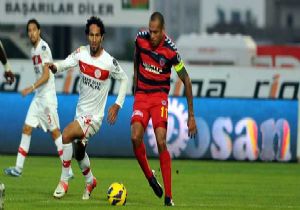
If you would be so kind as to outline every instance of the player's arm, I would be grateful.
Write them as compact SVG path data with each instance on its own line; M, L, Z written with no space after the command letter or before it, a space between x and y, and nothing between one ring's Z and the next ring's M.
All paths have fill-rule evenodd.
M47 64L49 68L52 72L54 74L60 72L67 71L73 68L78 65L78 53L80 52L80 48L79 47L76 51L71 54L64 60L59 62L51 63L47 63Z
M6 53L3 45L2 44L1 40L0 42L0 58L1 62L3 65L5 70L4 74L4 78L5 77L7 82L10 84L12 84L14 81L14 77L15 77L11 70L11 67L9 61L8 61Z
M1 63L5 66L6 66L8 62L6 53L1 41L0 42L0 57ZM5 67L5 70L8 70L6 69L10 70L10 68Z
M126 74L123 70L122 68L116 60L114 60L114 67L112 67L116 70L112 73L112 77L116 79L120 82L120 87L119 89L117 98L114 104L109 108L107 120L109 124L113 124L116 122L119 109L122 108L123 104L125 100L127 90L128 82L128 78Z
M177 74L182 81L185 87L185 93L187 101L188 107L188 120L187 124L188 128L188 133L189 137L194 138L197 132L196 122L195 121L194 114L193 103L192 86L190 78L187 72L182 60L178 63L178 64L174 66L177 73Z
M40 87L42 85L46 83L49 79L50 75L50 71L48 65L43 65L43 72L41 77L34 83L30 86L22 90L21 93L24 97L25 96L31 93L36 89Z
M133 93L134 95L136 90L137 84L137 74L139 65L138 62L138 55L137 48L135 48L134 55L134 69L133 84Z
M49 65L46 64L52 61L52 57L50 49L48 46L44 46L43 45L41 54L40 54L42 62L42 75L30 86L21 91L21 93L24 97L25 96L31 93L44 84L47 83L50 77L50 74Z

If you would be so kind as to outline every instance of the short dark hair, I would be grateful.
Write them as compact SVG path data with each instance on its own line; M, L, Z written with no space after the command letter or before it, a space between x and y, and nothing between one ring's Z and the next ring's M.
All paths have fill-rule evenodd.
M152 13L151 18L150 16L150 21L160 20L158 21L160 22L162 29L165 25L165 23L163 15L159 12L155 11L157 12Z
M28 28L29 24L35 24L36 25L38 29L40 29L40 25L38 21L37 20L33 18L34 19L30 19L27 23L27 31L28 33Z
M86 25L85 34L88 35L89 33L89 29L90 25L95 24L100 28L100 33L102 37L104 33L105 35L105 28L102 20L99 18L95 16L91 16L87 21Z

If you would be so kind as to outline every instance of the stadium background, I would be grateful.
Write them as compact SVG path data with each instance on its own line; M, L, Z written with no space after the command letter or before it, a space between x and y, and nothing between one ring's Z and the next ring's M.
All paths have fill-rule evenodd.
M0 154L14 154L17 150L21 129L31 97L22 98L17 92L32 83L34 77L30 60L30 45L27 39L25 25L28 19L36 17L42 25L42 36L50 45L55 60L62 59L79 46L87 43L83 32L86 18L93 14L98 15L103 19L107 27L104 46L113 55L120 60L130 79L130 84L127 91L128 96L119 118L120 123L113 128L104 123L98 135L91 139L90 154L96 156L133 156L130 144L130 115L132 108L132 54L135 34L141 28L147 28L148 17L154 9L160 11L165 15L167 32L177 43L178 49L186 63L192 80L199 134L195 140L188 139L185 126L187 109L181 85L173 73L172 77L168 142L173 158L258 160L275 161L296 161L299 156L298 132L299 120L299 69L300 49L297 44L300 40L297 34L300 24L297 11L300 5L292 1L262 1L246 2L242 5L231 6L222 1L189 0L187 4L182 1L92 1L86 2L78 0L70 2L62 1L25 1L19 0L9 1L1 0L0 36L17 77L17 82L12 86L5 85L1 79L1 131ZM69 72L57 76L56 83L59 100L59 110L62 129L73 117L77 98L78 72L74 69ZM33 136L32 154L53 155L55 151L47 134L37 131ZM157 156L157 150L150 123L145 138L150 156ZM112 81L109 102L112 103L119 85ZM270 35L277 28L283 32ZM281 15L275 15L279 10ZM114 130L121 131L116 134ZM6 122L11 122L8 127Z
M73 160L75 178L70 184L70 189L66 197L60 200L53 199L52 194L60 175L60 163L50 136L39 130L34 131L28 158L26 160L22 177L16 179L0 173L0 182L6 185L5 209L107 209L106 192L107 188L112 182L119 181L124 183L128 192L128 199L125 208L136 209L163 209L163 202L155 198L138 166L132 152L130 140L130 117L132 109L132 59L135 37L138 29L148 27L148 19L152 11L158 10L165 15L167 33L174 40L191 76L193 87L195 113L199 132L195 139L188 139L185 126L187 113L186 101L183 95L184 90L176 75L172 74L169 102L169 130L167 139L172 158L173 197L176 209L300 209L299 191L300 187L299 176L300 171L298 162L300 156L299 131L299 121L300 35L300 2L296 0L140 0L0 0L0 39L4 45L17 80L11 87L4 83L4 78L0 77L0 166L1 170L14 164L26 113L33 95L24 98L19 94L20 90L33 82L34 76L30 55L30 45L26 32L26 22L33 17L39 20L42 27L42 37L48 42L53 54L54 60L62 59L79 46L87 43L84 32L84 26L87 18L93 14L101 16L107 28L104 44L105 49L117 58L129 77L129 84L126 101L115 126L111 127L104 121L99 133L91 139L88 149L94 174L100 182L89 201L85 203L80 199L84 183L78 168ZM60 122L62 129L73 119L77 100L78 70L74 69L56 76ZM144 137L151 167L157 171L158 179L162 183L151 122ZM114 102L119 84L112 81L106 109Z
M42 23L42 36L50 45L55 60L62 59L79 46L86 43L83 31L86 18L93 14L98 15L103 19L107 27L104 46L110 53L120 60L130 79L128 90L128 96L120 116L121 125L110 128L104 123L99 134L92 139L91 154L97 156L133 156L130 146L129 124L132 102L132 54L135 34L141 28L147 28L148 17L154 9L160 11L165 15L167 32L177 43L179 51L185 61L193 82L193 93L195 97L195 110L197 114L199 134L195 140L187 139L184 117L187 109L185 100L179 97L183 95L183 89L173 73L170 101L175 101L170 111L168 143L174 158L262 160L296 161L299 157L298 130L299 67L300 49L297 44L300 40L297 34L300 25L297 10L300 6L294 1L264 1L244 2L243 5L227 6L234 0L220 1L190 0L186 3L182 1L92 1L86 2L78 0L70 2L62 1L25 1L19 0L9 1L1 0L0 37L6 48L8 56L17 75L17 82L11 87L1 82L1 111L4 112L1 119L1 136L7 137L0 140L0 152L4 154L13 154L17 149L20 134L14 131L20 130L31 98L22 99L16 92L33 82L33 73L29 57L30 47L26 34L25 25L28 19L35 17ZM75 69L67 73L58 75L56 81L57 91L59 95L59 109L62 129L72 119L76 102L78 73ZM33 137L33 145L30 151L34 154L55 154L55 150L50 150L49 136L38 132ZM151 157L157 155L150 124L145 137ZM112 101L119 85L112 82L110 92ZM5 126L8 121L14 121L10 126ZM114 128L123 132L116 135ZM271 33L276 29L282 33ZM8 116L6 110L12 110ZM266 152L268 157L263 157ZM266 123L268 128L264 128Z

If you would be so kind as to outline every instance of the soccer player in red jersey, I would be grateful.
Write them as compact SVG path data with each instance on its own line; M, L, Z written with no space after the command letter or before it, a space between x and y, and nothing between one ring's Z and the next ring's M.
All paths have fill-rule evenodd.
M188 120L187 124L189 137L195 137L197 132L197 128L194 116L193 105L192 87L190 79L183 62L180 57L174 44L165 33L165 29L164 18L162 14L158 12L154 12L150 18L148 31L142 31L137 34L134 60L134 99L133 112L131 120L131 138L134 152L139 164L155 193L158 197L162 197L163 191L148 163L145 146L143 142L143 136L148 124L150 118L152 118L153 126L156 138L159 154L160 164L163 180L165 192L165 198L164 202L166 206L173 206L171 183L171 158L166 145L166 140L168 113L168 95L170 88L170 78L172 65L176 72L184 84L188 107Z
M3 65L5 69L5 71L4 76L7 82L7 83L12 84L14 81L14 77L15 77L11 70L11 67L8 61L6 53L4 47L1 42L0 40L0 60Z

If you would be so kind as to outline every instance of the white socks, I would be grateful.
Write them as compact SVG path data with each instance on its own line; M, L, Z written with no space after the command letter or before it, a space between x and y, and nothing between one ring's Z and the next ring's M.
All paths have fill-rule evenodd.
M26 134L22 134L22 136L18 151L16 163L16 168L19 172L23 172L22 171L24 165L24 162L29 150L31 139L31 134L30 136Z
M72 143L68 143L70 144L63 144L63 158L62 169L61 180L67 182L68 182L69 171L70 169L72 156L73 154L73 148Z
M92 183L93 181L93 176L92 172L90 168L90 161L88 156L86 152L85 155L83 159L84 160L78 161L78 164L82 172L82 173L85 177L86 184L87 183Z
M63 149L63 160L62 169L61 180L65 182L68 182L68 179L71 167L71 161L73 154L73 147L72 143L68 143L70 144L64 144L62 145ZM82 173L85 177L86 184L87 183L92 183L93 181L93 176L92 172L90 168L90 161L88 156L86 152L84 158L80 161L78 161L78 164L82 172Z
M57 148L58 154L59 154L59 158L60 158L62 162L63 160L63 148L62 139L62 135L60 135L57 139L56 138L54 142Z

